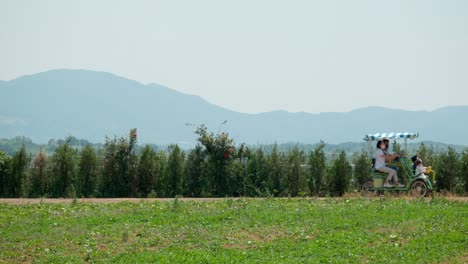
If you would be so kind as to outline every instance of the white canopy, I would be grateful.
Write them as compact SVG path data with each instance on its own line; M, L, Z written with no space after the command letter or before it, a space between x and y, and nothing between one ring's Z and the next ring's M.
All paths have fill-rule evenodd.
M411 139L411 140L416 138L419 137L419 133L406 132L402 133L395 133L391 132L393 133L383 133L369 134L365 135L364 140L367 141L371 142L372 141L376 141L386 139Z

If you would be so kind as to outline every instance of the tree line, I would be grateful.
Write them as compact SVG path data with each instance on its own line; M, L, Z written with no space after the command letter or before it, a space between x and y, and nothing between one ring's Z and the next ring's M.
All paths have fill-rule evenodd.
M341 196L347 192L359 191L361 184L367 179L371 178L371 161L368 154L363 151L349 156L342 150L332 158L327 158L324 149L326 145L323 142L307 153L296 146L288 151L279 151L276 145L266 151L262 147L250 148L242 144L237 146L227 132L216 133L208 131L206 126L202 125L195 130L198 145L189 151L184 151L177 145L170 145L166 151L156 151L148 144L136 155L137 129L132 129L127 137L107 138L102 150L98 152L92 145L87 145L79 150L72 147L70 140L64 140L49 157L43 150L34 157L27 153L24 145L10 156L0 151L0 197L173 197L177 196L192 197L214 197L237 196L263 197L330 196ZM468 193L468 148L460 153L451 148L444 152L436 152L422 144L417 154L429 165L436 169L438 178L437 188L441 191L462 194ZM394 142L394 149L398 150L400 146Z

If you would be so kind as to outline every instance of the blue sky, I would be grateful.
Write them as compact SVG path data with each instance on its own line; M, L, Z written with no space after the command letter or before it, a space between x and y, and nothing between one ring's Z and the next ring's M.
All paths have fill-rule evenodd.
M186 93L199 95L212 103L240 112L255 113L282 109L294 112L340 112L368 106L379 106L411 110L431 110L448 105L468 105L468 1L403 0L399 1L332 1L262 1L222 1L218 0L180 1L89 1L44 0L38 1L0 0L0 80L10 80L20 76L60 68L85 69L109 72L144 83L158 83Z

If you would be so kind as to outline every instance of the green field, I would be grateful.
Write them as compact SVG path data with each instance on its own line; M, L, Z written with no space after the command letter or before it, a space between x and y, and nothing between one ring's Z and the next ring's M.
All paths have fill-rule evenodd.
M15 263L75 263L92 262L145 263L466 263L468 259L468 203L438 199L432 202L420 200L390 199L363 199L359 198L341 199L241 199L210 201L151 201L111 203L85 203L75 202L55 204L12 205L0 202L0 262Z

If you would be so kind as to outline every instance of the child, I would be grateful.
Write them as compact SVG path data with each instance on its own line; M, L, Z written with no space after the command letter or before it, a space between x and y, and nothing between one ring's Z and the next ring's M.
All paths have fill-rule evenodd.
M417 178L421 178L426 179L427 177L428 176L424 174L428 169L429 168L430 170L430 166L428 167L423 166L422 160L420 159L419 158L416 162L416 165L415 174Z

